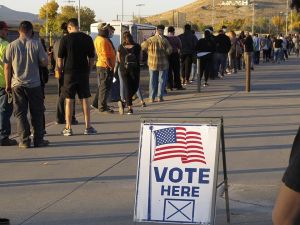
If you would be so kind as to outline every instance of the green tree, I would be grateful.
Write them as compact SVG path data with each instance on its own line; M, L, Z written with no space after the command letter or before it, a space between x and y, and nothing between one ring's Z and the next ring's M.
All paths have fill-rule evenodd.
M84 31L89 31L90 29L90 25L95 22L95 12L91 9L87 7L81 7L80 10L80 20L81 30ZM58 24L60 24L67 21L71 18L78 18L78 9L73 6L69 6L71 5L67 6L62 6L61 8L61 12L58 16Z
M51 1L43 5L40 9L39 14L39 18L45 21L43 25L40 30L40 32L41 36L45 36L47 28L48 28L48 35L51 31L53 33L57 32L58 28L56 24L57 16L58 16L58 12L57 12L59 7L58 3L54 0L51 0Z
M273 16L271 20L273 25L277 28L277 33L278 33L282 32L283 28L285 22L283 17L281 16Z
M293 13L292 16L292 21L290 21L289 30L300 32L300 14L296 13Z
M269 33L270 30L271 32L271 22L269 18L265 17L259 17L256 21L256 31L258 31L260 33Z
M87 7L81 7L80 11L81 25L81 30L84 31L90 31L90 26L91 24L96 22L95 19L96 16L94 11L91 9Z

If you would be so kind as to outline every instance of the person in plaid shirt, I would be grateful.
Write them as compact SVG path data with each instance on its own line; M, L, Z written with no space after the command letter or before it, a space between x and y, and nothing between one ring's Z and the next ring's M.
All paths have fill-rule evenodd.
M163 96L166 85L168 71L169 65L168 57L172 52L172 47L168 41L163 35L165 27L164 25L158 25L156 31L155 35L143 42L141 46L143 50L148 52L148 64L150 77L149 84L149 103L153 103L157 95L159 102L164 101Z

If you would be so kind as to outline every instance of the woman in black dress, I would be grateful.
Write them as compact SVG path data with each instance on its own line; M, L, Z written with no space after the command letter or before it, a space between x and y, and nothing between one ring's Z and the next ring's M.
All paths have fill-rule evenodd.
M132 36L129 31L123 32L123 40L122 44L118 47L117 59L119 63L121 75L124 81L125 91L125 96L126 102L128 109L127 114L133 114L132 103L132 97L137 91L139 87L140 71L140 64L141 48L139 44L135 43Z

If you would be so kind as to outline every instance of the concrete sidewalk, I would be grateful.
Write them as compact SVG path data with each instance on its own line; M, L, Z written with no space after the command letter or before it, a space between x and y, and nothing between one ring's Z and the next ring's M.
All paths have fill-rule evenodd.
M145 108L135 107L134 115L102 115L92 110L93 126L100 132L96 136L83 136L84 127L82 115L77 116L81 124L73 127L74 136L64 137L60 135L63 125L48 124L46 138L52 143L48 148L21 150L15 147L1 147L0 173L0 217L10 218L12 225L131 225L133 220L139 127L140 129L139 117L148 115L160 117L170 115L179 117L192 116L202 117L223 116L225 124L225 139L229 177L229 192L232 224L248 225L252 224L271 225L271 212L282 174L287 164L293 139L299 125L300 109L300 67L298 59L293 58L282 64L264 64L256 67L252 78L253 92L244 93L244 72L228 76L223 80L209 81L210 86L203 88L201 94L196 93L196 84L189 85L186 91L172 91L164 103L154 103ZM217 196L217 216L216 225L226 225L225 205L223 196Z

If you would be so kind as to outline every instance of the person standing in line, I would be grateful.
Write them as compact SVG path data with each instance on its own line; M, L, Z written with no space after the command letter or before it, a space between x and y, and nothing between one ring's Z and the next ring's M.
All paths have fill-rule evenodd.
M211 38L211 33L209 29L206 29L204 32L204 38L201 38L197 43L196 48L196 52L210 52L207 55L200 57L200 82L202 79L204 73L205 81L203 87L208 86L208 79L210 74L213 69L213 52L214 54L216 48L215 43L212 37Z
M12 114L13 110L13 105L11 101L11 96L5 91L6 85L4 73L4 64L3 60L7 46L9 44L7 40L6 40L8 32L8 28L7 24L3 21L0 21L0 146L10 146L17 145L17 141L13 139L10 139L9 137L11 133L11 127L10 118Z
M62 95L62 89L64 82L64 74L63 76L64 71L62 69L62 73L60 77L59 77L57 68L57 64L58 52L60 44L61 39L60 39L56 41L53 46L53 55L55 62L55 77L57 78L58 82L58 97L56 111L56 124L64 124L66 123L65 118L65 96ZM75 116L75 100L73 106L72 119L71 123L72 125L76 125L79 123L78 122ZM67 24L68 23L64 22L61 24L61 28L63 35L64 36L66 36L68 33L67 28Z
M282 38L281 40L278 36L276 39L276 36L273 44L274 52L274 62L279 64L280 63L282 59L281 60L282 50L282 42L283 44Z
M228 70L227 74L237 73L237 55L239 44L237 36L236 38L236 33L234 31L230 31L228 35L230 39L231 43L231 47L228 53Z
M224 75L227 63L228 53L231 47L231 43L230 39L224 32L225 28L224 28L220 30L219 29L219 33L214 39L216 44L215 63L215 74L219 74L218 77L220 78L224 78Z
M197 72L197 55L195 54L192 61L191 72L190 77L190 81L191 83L195 81L197 76L196 74ZM192 32L195 36L196 35L196 31L193 29L192 28Z
M127 114L133 114L132 101L132 97L137 91L139 87L140 73L140 67L141 49L140 45L134 42L133 38L129 31L124 32L122 37L123 43L119 47L117 57L119 63L121 75L123 79L125 88L125 96L126 102L128 109Z
M243 57L244 51L243 44L244 46L245 35L244 31L241 31L241 32L238 38L239 50L240 48L239 53L237 50L237 66L238 70L242 70L244 67L244 61Z
M48 145L50 141L44 140L43 118L44 108L44 103L39 72L39 65L44 66L48 65L47 55L40 41L32 39L33 25L28 21L22 21L19 26L19 38L8 45L4 59L5 67L6 91L13 94L13 100L14 114L17 120L17 129L20 140L19 145L20 148L27 148L31 147L30 131L30 127L27 116L29 107L31 117L31 121L33 129L33 141L34 147L43 147Z
M273 59L271 57L272 47L272 41L270 35L268 35L266 39L267 45L266 60L267 62L271 62L269 61Z
M300 181L299 176L300 178L300 128L299 128L293 144L288 167L283 177L282 182L283 182L277 197L276 203L273 212L272 217L274 225L296 225L300 224ZM300 10L300 0L293 0L290 8L295 8L298 13Z
M294 45L294 51L297 57L299 57L299 47L300 49L299 43L300 45L299 40L299 35L298 34L294 34L294 36L292 40Z
M158 25L156 29L156 34L143 42L141 46L143 51L148 51L148 64L150 77L149 84L149 102L152 103L154 102L157 96L159 102L165 101L163 97L167 79L169 64L168 58L172 51L172 47L168 41L163 35L165 27L164 25Z
M70 18L67 24L67 27L69 34L63 37L60 44L58 54L58 72L61 77L63 71L64 81L62 93L65 97L66 105L65 109L66 119L66 124L65 129L61 132L65 136L70 136L73 134L71 126L73 107L75 97L76 93L81 101L85 123L84 135L92 135L98 133L91 125L90 117L89 98L90 96L89 75L93 65L95 55L93 41L91 37L86 34L79 31L78 22L77 18Z
M253 37L254 51L254 60L253 58L254 64L258 65L260 61L260 57L261 45L261 37L260 39L257 33L255 33Z
M286 38L286 37L283 36L283 34L280 34L280 38L282 41L282 54L281 52L282 57L282 61L287 61L288 59L288 42Z
M45 103L45 86L48 82L49 78L49 71L48 67L39 66L39 72L40 76L41 84L43 99L44 102L43 103L45 107L44 101ZM46 122L45 113L46 109L44 106L43 120L43 124L44 134L46 134ZM47 51L46 44L44 39L42 37L40 40L45 51L46 53ZM32 35L32 38L34 38L34 31ZM49 61L49 55L48 57L48 63Z
M112 31L109 24L105 23L101 23L98 27L98 35L94 41L95 50L98 58L96 63L98 80L99 80L97 91L95 97L93 101L92 107L98 109L100 113L105 114L111 114L115 112L109 107L107 103L112 84L115 67L116 59L116 52L112 43L109 38Z
M243 45L244 49L244 55L245 67L250 64L251 69L253 68L252 55L254 50L253 41L252 37L248 31L247 30L246 35Z
M180 39L176 36L175 35L175 29L173 26L169 26L168 29L168 34L167 38L173 49L172 53L169 57L169 62L168 81L168 85L167 85L170 90L174 90L172 89L175 88L178 90L182 90L186 89L181 86L180 72L180 53L182 46Z
M184 33L179 35L180 41L181 39L182 47L180 56L181 68L181 73L183 81L183 85L185 85L189 83L193 59L196 53L195 54L195 49L197 41L198 41L196 36L192 33L191 26L190 24L186 24L184 27Z

